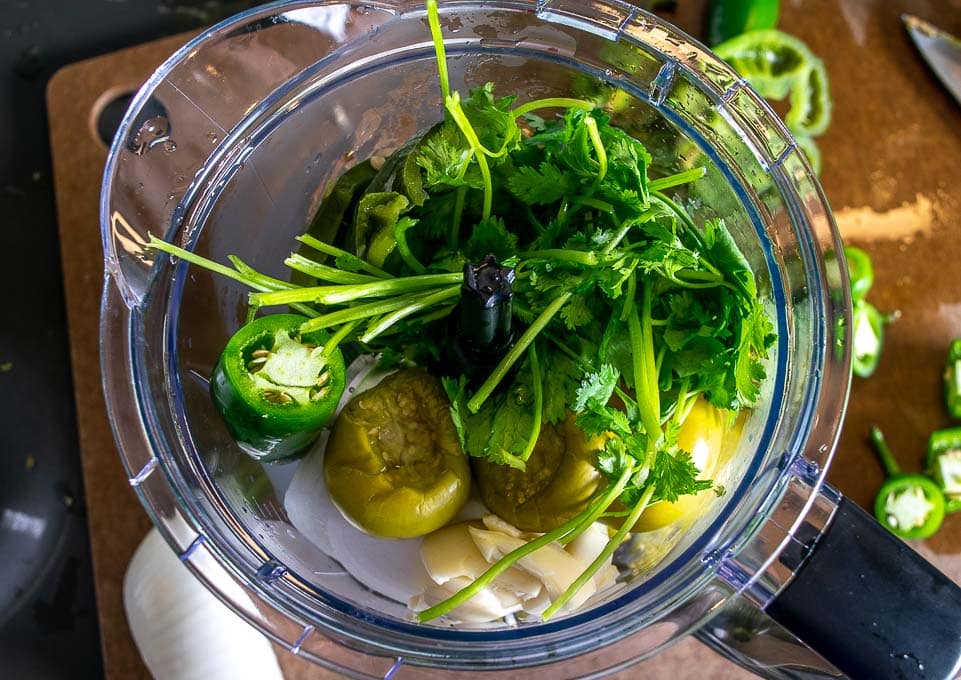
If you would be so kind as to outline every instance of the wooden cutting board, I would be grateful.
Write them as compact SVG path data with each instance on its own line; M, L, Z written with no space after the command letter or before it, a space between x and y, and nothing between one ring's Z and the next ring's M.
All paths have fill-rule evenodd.
M827 62L835 101L834 122L820 142L824 160L822 179L846 240L866 248L874 258L878 280L869 298L883 310L901 309L901 319L889 328L885 354L875 377L854 382L845 430L830 478L847 496L868 507L883 476L864 440L868 422L881 422L904 467L918 470L928 432L950 424L940 404L939 381L944 351L950 338L961 336L961 233L961 197L961 109L945 94L917 57L897 21L901 11L913 11L961 34L961 1L940 2L947 11L931 11L932 2L793 0L782 3L781 26L805 40ZM103 105L118 95L136 90L154 68L190 36L177 36L68 66L54 76L48 87L48 105L79 433L106 676L109 680L149 678L130 635L122 606L122 580L130 557L151 524L127 482L114 445L102 397L98 339L98 315L103 272L98 220L98 198L107 149L96 133L96 119ZM751 676L689 638L622 675L626 677L743 679ZM916 547L956 580L961 580L961 515L951 517L938 535ZM277 647L286 678L303 680L335 676ZM692 32L700 31L700 3L682 3L675 21Z

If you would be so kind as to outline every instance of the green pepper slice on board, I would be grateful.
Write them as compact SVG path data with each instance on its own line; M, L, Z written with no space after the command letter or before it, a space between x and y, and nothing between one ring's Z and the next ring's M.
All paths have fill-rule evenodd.
M244 451L258 460L274 461L302 454L316 439L336 408L345 386L345 366L340 350L325 351L324 344L330 337L325 330L300 335L299 328L308 318L292 314L276 314L258 318L242 327L230 338L215 367L210 382L211 395L231 434Z
M779 0L712 0L708 8L707 27L707 40L709 45L713 46L747 31L775 28L778 19L779 7Z
M875 371L879 362L883 345L884 333L884 323L888 318L876 309L873 305L864 300L858 300L854 305L853 313L852 354L852 370L855 375L864 378L870 377Z
M945 406L951 417L961 419L961 337L952 341L946 358L943 378Z
M856 302L865 299L874 281L874 274L872 262L869 255L862 249L852 246L845 246L844 251L848 267L852 299Z
M871 431L871 439L889 478L881 487L876 497L874 507L876 519L896 536L907 539L923 539L931 536L940 528L946 512L944 495L936 483L924 475L903 473L894 458L880 429L875 426Z
M961 426L933 432L929 438L926 463L928 471L937 483L945 497L947 512L956 512L961 510Z

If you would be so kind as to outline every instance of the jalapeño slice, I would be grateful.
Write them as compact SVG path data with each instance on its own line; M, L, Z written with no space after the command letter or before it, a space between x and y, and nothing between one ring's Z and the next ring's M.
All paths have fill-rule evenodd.
M231 434L243 450L254 458L266 461L276 461L303 453L315 440L334 412L345 387L345 365L339 348L324 348L330 335L323 330L300 334L299 327L308 319L295 314L277 314L261 317L242 327L231 337L214 370L210 383L211 395Z

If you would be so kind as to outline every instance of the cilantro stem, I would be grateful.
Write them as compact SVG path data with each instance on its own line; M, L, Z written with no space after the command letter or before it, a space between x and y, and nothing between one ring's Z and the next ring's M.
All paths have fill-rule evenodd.
M407 217L403 217L395 223L394 234L397 245L397 250L406 265L418 274L426 274L427 270L412 253L406 238L406 232L411 228L417 224L417 220Z
M620 227L618 231L612 239L607 243L602 251L604 255L610 254L625 237L632 227L637 223L636 220L627 220Z
M690 183L702 178L706 175L706 168L702 167L698 167L661 178L651 180L648 184L648 188L650 192L660 191L676 186Z
M265 306L287 304L295 302L313 302L326 305L340 304L367 297L385 297L446 284L461 283L464 274L458 272L445 274L432 274L381 280L363 284L351 284L311 287L290 290L255 293L250 295L251 303Z
M591 197L580 197L578 196L573 199L576 205L590 207L594 208L600 212L610 215L613 215L614 211L614 206L610 203Z
M643 300L639 318L638 313L631 313L627 318L631 350L631 356L636 394L641 418L647 436L648 450L652 450L661 433L660 416L660 399L656 376L656 365L653 352L652 330L650 326L650 307L651 285L643 285ZM643 320L646 315L647 323Z
M589 101L573 98L556 97L552 98L546 98L530 101L513 109L511 113L515 118L520 117L535 110L545 108L554 108L577 109L588 111L595 109L595 104Z
M587 127L588 133L597 155L599 168L597 177L594 183L600 184L606 175L608 163L606 151L600 136L596 120L591 116L585 116L583 124Z
M436 0L427 0L426 6L428 17L428 22L435 50L442 98L446 101L450 95L449 80L446 57L446 52L439 20L438 6Z
M626 321L633 315L636 293L636 277L632 274L627 281L627 289L625 293L625 300L622 313L620 317L620 321Z
M570 249L544 249L520 253L519 256L525 259L541 259L555 261L560 260L573 262L584 266L593 267L599 265L599 259L596 253L592 251L582 251Z
M284 290L297 287L290 283L268 276L257 271L251 267L238 257L234 255L228 255L227 258L238 272L242 275L248 278L251 282L259 284L268 290Z
M291 269L323 281L341 284L352 284L367 283L379 280L375 277L346 271L318 263L297 253L292 253L290 257L284 260L284 264Z
M502 359L468 402L468 408L471 413L477 413L486 400L539 333L545 328L552 319L571 298L573 293L569 292L557 297L549 304L524 332L514 345Z
M381 300L357 305L320 315L303 324L300 332L308 332L328 328L352 321L373 317L388 313L404 307L421 298L423 293L419 292L386 300Z
M465 203L466 193L467 187L462 185L457 188L456 192L451 224L448 240L448 245L452 250L457 249L459 242L460 229L462 216Z
M542 422L543 402L543 381L536 349L536 344L531 344L529 351L529 359L531 363L532 382L534 402L533 407L533 418L531 432L526 445L519 457L524 463L529 459L538 441Z
M161 240L151 235L146 247L151 250L160 251L179 258L187 262L201 267L258 290L270 290L263 286L254 285L250 278L231 268Z
M379 321L372 326L368 327L367 331L359 338L360 342L367 343L374 339L397 322L443 301L457 296L460 292L460 285L442 289L434 293L422 297L416 301L400 309L386 315Z
M560 351L571 359L581 368L586 371L593 370L593 367L587 364L580 355L575 352L562 341L548 331L543 332L544 337L554 344Z
M455 123L464 135L474 152L476 161L480 170L484 183L484 194L482 216L483 221L488 219L491 214L493 189L491 175L484 148L460 104L460 95L457 91L445 98L445 107L450 113Z
M326 243L306 233L296 237L296 240L322 253L335 257L347 256L359 260L359 267L363 270L379 278L394 278L391 274L374 266L362 259L346 251Z
M635 466L626 466L616 483L609 486L603 495L593 502L583 511L559 527L532 540L506 554L470 584L446 600L417 614L418 621L423 622L429 621L449 613L469 600L490 584L503 572L517 562L541 548L555 541L576 533L580 533L589 525L584 522L592 517L591 522L608 508L620 494L635 470Z
M283 292L294 289L288 283L286 288L280 288L275 284L283 284L279 280L268 277L254 270L237 258L236 262L240 262L243 266L244 270L236 271L226 266L161 240L151 235L146 247L153 250L160 251L179 258L185 261L238 282L263 293L276 292ZM317 316L317 311L301 304L291 304L292 309L305 316L312 317ZM252 303L253 307L248 312L247 320L251 320L261 305Z
M325 357L330 357L342 341L352 332L360 321L353 321L344 324L333 334L324 345L322 352ZM303 324L301 327L301 333L303 333Z
M591 564L578 577L542 614L542 620L546 621L564 606L594 575L607 561L621 543L647 507L655 490L653 483L647 488L639 501L632 509L627 518Z

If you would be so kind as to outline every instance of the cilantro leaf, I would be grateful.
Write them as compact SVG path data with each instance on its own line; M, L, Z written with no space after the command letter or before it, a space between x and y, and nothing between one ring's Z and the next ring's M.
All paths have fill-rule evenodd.
M705 251L703 255L730 280L739 286L748 298L753 299L758 295L754 276L749 264L726 227L723 219L709 220L705 224L704 237Z
M569 330L574 330L591 322L594 317L590 309L584 296L577 295L572 297L571 299L560 312L560 316Z
M529 205L556 203L575 189L571 176L553 164L543 160L538 168L527 166L520 167L507 179L507 185L511 193L519 200Z
M457 126L452 121L447 121L427 133L415 151L415 163L424 170L424 183L428 189L466 187L480 190L483 186L483 181L478 170L470 164L473 156L470 146Z
M467 99L462 100L461 106L483 146L492 152L497 153L503 148L509 150L516 146L521 136L515 117L509 109L517 97L507 96L495 99L493 95L494 84L488 81L484 86L471 90Z
M466 438L467 426L467 420L470 415L467 405L467 378L464 374L457 379L446 377L441 378L442 385L451 403L450 409L452 418L462 449L467 450Z
M668 502L674 502L682 495L693 494L712 487L712 481L697 478L700 473L693 461L690 453L682 450L673 455L662 449L658 451L650 472L650 483L654 484L655 490L652 500L660 500Z
M610 399L619 378L619 373L614 367L608 364L603 364L597 372L590 373L582 382L576 393L576 397L573 410L578 413L583 411L587 408L594 408L605 405Z
M538 345L538 355L545 357L544 389L543 421L549 424L563 421L567 416L568 405L574 401L574 395L580 380L581 373L573 359L559 351L546 351L546 347Z
M477 262L492 253L501 263L517 254L517 236L508 230L501 218L493 216L482 221L475 226L470 236L463 247L463 254L471 261Z

